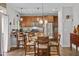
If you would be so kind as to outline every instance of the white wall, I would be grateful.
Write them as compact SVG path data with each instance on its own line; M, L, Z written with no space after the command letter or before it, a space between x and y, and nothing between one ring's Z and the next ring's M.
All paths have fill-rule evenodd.
M74 18L73 16L73 22L74 26L78 25L79 23L79 6L75 6L73 10L73 14Z
M63 31L62 32L63 29L62 24L63 26L62 14L62 9L61 7L58 11L58 33L62 34L61 35L60 42L61 47L63 44L63 35L62 37Z
M70 47L70 33L72 29L73 22L72 21L73 11L72 7L63 7L59 10L58 15L58 27L59 25L58 32L61 34L61 38L60 42L62 47ZM66 19L66 15L70 15L70 18L68 19Z
M18 12L13 9L7 4L7 12L9 19L9 23L8 21L9 25L9 43L8 41L9 45L9 48L7 49L10 49L10 47L16 46L16 39L11 39L10 35L12 30L13 29L17 29L18 27L18 22L20 18L20 16ZM18 17L16 16L19 15ZM10 24L11 21L11 26Z
M72 22L73 11L72 7L63 7L63 21L64 19L63 26L63 46L66 47L70 47L70 34L72 29L73 21ZM70 18L68 19L66 19L67 14L68 15L70 15Z

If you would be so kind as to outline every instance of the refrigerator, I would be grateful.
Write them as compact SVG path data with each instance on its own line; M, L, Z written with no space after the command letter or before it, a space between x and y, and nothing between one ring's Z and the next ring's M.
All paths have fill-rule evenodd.
M46 23L48 24L44 24L44 32L45 36L53 37L53 23Z

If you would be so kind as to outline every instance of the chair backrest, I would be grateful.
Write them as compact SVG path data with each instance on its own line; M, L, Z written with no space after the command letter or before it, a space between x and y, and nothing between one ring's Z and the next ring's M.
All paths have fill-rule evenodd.
M59 33L55 33L54 36L54 40L59 41L60 41L61 35Z
M37 41L39 45L40 44L48 44L49 42L49 38L47 37L38 37Z
M38 37L37 42L37 49L38 47L37 54L39 56L48 56L49 54L49 37Z
M26 40L31 41L32 41L32 37L35 36L34 32L29 32L28 35L28 39Z
M33 32L29 32L28 35L29 37L34 36L34 33Z
M24 40L24 37L23 32L18 32L17 35L17 40Z

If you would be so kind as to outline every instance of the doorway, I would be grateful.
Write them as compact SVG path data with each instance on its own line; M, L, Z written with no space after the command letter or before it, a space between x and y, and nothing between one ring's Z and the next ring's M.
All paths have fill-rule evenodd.
M0 29L0 35L1 33L0 40L1 45L0 48L1 48L0 51L0 52L3 56L6 51L7 53L8 47L8 16L2 13L0 13L0 23L1 21L0 26L1 24Z

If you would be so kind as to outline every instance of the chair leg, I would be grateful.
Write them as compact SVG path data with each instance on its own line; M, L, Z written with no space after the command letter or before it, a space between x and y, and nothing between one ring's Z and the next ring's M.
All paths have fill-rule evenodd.
M72 51L72 43L70 41L70 48Z
M76 44L76 56L78 52L78 46Z
M48 49L48 54L50 57L50 46Z
M26 46L25 48L25 57L26 55Z
M39 49L38 47L37 52L37 56L40 56Z
M78 48L76 44L76 52L78 52Z
M34 45L34 56L36 56L36 49Z
M57 53L60 57L60 50L58 45L57 48Z
M17 44L17 48L19 48L19 46L20 42L18 40Z

